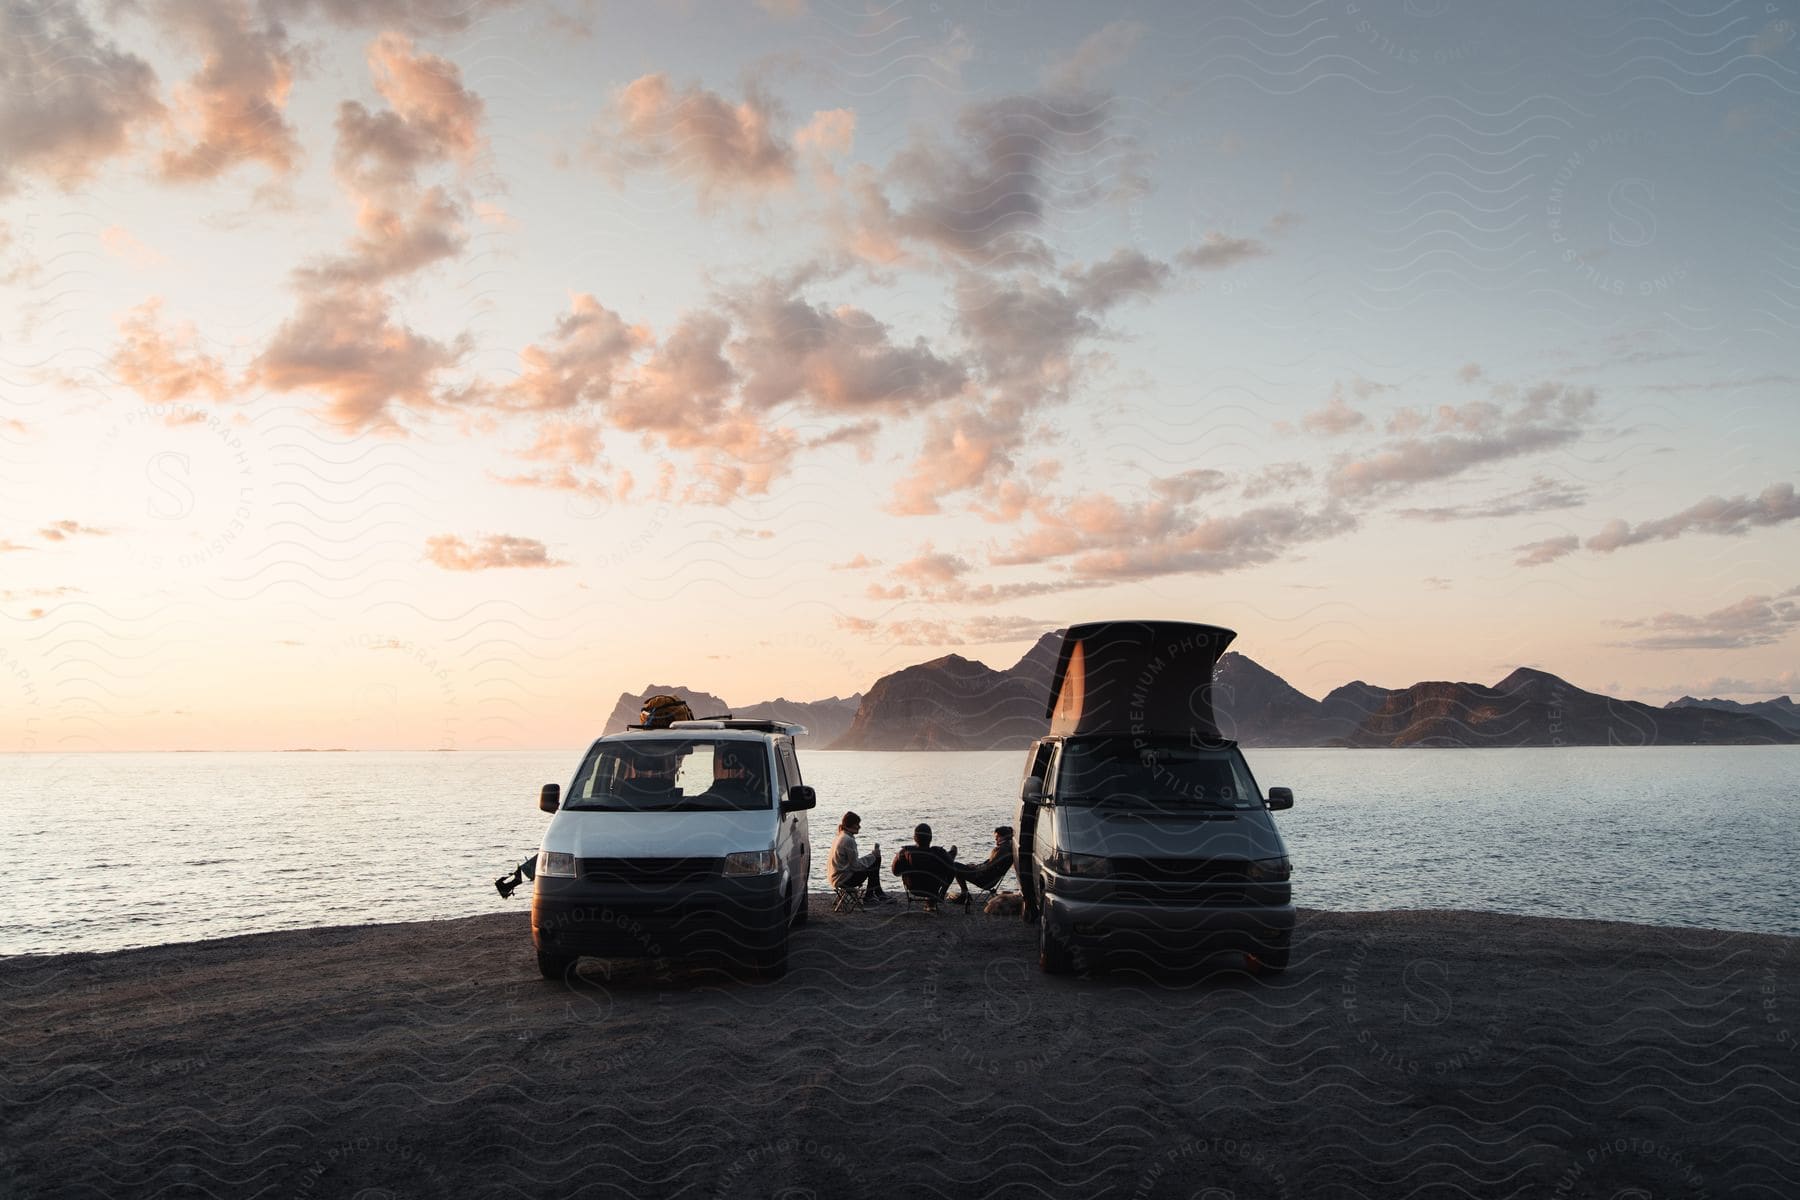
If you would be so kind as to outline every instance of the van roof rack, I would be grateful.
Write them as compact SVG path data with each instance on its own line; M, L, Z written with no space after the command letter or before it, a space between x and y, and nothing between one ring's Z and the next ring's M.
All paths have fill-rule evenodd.
M718 716L673 722L667 728L674 729L735 729L782 734L790 736L809 733L805 726L792 722L763 718L736 718L728 714Z

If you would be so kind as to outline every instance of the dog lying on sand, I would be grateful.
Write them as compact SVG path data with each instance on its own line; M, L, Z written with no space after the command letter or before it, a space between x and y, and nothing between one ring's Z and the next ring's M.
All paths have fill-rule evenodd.
M984 914L992 916L1018 916L1022 911L1022 895L1017 892L1001 892L989 899L984 906Z

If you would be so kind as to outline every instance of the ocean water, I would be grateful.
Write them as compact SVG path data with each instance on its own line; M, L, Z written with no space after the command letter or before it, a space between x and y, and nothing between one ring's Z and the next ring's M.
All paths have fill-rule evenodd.
M549 818L535 807L541 783L568 781L581 750L502 752L0 755L0 837L6 872L0 899L0 954L104 950L319 925L421 920L525 909L526 891L501 902L490 881L534 849ZM1277 818L1293 857L1296 902L1327 909L1457 908L1800 934L1800 747L1460 750L1248 750L1259 783L1293 787L1297 806ZM963 859L985 857L994 824L1012 823L1023 753L803 753L801 767L821 798L812 826L815 863L821 863L839 816L852 807L865 819L861 841L890 857L920 819L932 823L941 844L959 843Z

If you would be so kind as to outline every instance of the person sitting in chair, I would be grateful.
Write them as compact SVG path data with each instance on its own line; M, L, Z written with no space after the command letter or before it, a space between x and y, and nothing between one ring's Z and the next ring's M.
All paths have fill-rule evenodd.
M915 829L915 845L900 848L891 865L892 872L901 879L905 890L913 895L925 898L930 906L944 899L951 884L957 882L956 866L953 861L956 851L953 845L948 851L932 845L932 832L929 824L921 823Z
M861 826L860 816L853 811L847 811L840 823L828 861L827 882L835 890L850 890L860 886L865 886L864 903L875 903L886 899L879 882L879 843L866 855L858 856L856 838Z
M956 872L956 881L963 887L958 899L966 903L970 900L969 883L983 890L990 890L996 887L1012 867L1014 862L1013 829L1009 826L999 826L994 829L995 838L994 846L985 862L972 865L952 864Z

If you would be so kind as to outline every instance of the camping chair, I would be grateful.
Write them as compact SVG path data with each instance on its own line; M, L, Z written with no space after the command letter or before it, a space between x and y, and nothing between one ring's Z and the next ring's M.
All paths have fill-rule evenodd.
M1003 861L1004 865L985 882L978 878L964 878L963 883L974 892L979 894L976 898L982 906L998 895L1002 883L1013 868L1013 858L1009 852Z
M834 901L831 912L847 914L864 911L864 905L861 892L864 885L842 885L834 889Z
M913 903L922 903L928 912L936 912L939 902L958 903L944 895L955 882L954 872L949 859L934 853L926 853L915 847L906 847L897 856L897 861L905 861L905 868L897 872L910 909Z

